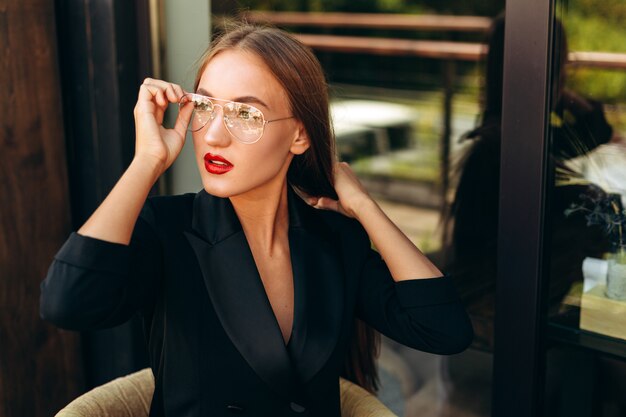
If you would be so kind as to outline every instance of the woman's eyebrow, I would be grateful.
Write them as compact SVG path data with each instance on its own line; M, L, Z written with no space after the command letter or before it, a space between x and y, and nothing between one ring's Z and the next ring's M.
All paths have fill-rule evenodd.
M269 106L260 99L256 97L252 96L241 96L243 97L238 97L232 100L233 101L245 103L255 103L263 106L269 110L270 110Z
M229 101L232 101L246 103L251 104L249 103L253 103L261 105L270 110L270 107L264 102L260 99L256 97L252 96L240 96ZM206 90L202 88L198 88L196 92L198 94L213 97L211 93Z

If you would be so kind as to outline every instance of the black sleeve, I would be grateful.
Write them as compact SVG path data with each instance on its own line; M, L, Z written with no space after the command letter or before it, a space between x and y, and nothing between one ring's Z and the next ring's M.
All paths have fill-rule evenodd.
M366 239L366 257L362 269L357 299L356 314L360 318L386 336L408 347L436 354L451 354L458 353L466 349L473 339L473 329L468 316L453 286L452 278L448 275L439 278L417 279L395 282L392 277L386 264L378 253L370 248L369 239Z
M151 204L148 199L137 221L129 245L119 244L81 235L73 232L55 256L44 280L40 286L40 315L42 319L52 322L59 327L71 330L92 330L113 327L123 323L129 319L137 312L149 315L154 306L155 293L160 283L162 256L161 246L154 230L155 221Z

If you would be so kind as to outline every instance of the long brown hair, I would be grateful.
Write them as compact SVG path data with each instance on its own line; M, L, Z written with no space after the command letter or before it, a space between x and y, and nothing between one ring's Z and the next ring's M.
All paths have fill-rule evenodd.
M229 29L215 40L200 59L194 86L197 89L201 76L210 60L222 51L234 49L256 54L263 61L285 90L290 104L292 113L303 125L309 137L310 147L301 155L295 155L288 170L287 179L292 186L310 195L337 198L333 185L333 163L335 159L334 136L330 121L328 90L323 71L319 62L312 52L294 37L279 29L247 24L242 24ZM360 320L356 320L351 344L342 375L371 392L378 390L378 379L375 361L379 351L380 335Z

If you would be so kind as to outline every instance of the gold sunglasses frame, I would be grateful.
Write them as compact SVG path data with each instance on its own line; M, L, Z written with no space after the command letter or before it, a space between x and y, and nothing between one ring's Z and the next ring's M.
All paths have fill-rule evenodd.
M216 118L217 114L215 110L216 107L220 107L222 111L222 122L230 135L240 142L246 144L253 144L259 141L262 137L264 133L266 125L270 123L294 118L295 116L291 116L269 120L266 120L264 113L256 107L247 103L238 102L234 101L216 98L195 93L188 93L183 95L179 101L179 111L186 105L190 103L203 103L210 102L213 109L208 121L199 128L194 130L188 128L187 130L193 133L200 131ZM260 127L261 132L258 138L251 142L244 141L231 131L228 125L224 111L223 104L215 103L216 102L231 103L239 105L244 105L259 112L263 120L262 126ZM183 101L186 97L189 100L183 103Z

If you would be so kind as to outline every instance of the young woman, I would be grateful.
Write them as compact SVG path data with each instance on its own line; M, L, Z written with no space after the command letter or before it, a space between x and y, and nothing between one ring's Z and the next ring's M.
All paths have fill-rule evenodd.
M141 86L135 111L136 149L135 159L105 200L81 228L72 234L56 256L42 285L41 316L67 329L94 329L119 325L138 311L143 315L156 386L150 416L225 416L235 412L258 416L307 415L328 417L340 415L338 376L345 375L371 389L374 379L372 332L355 332L355 317L402 344L443 355L463 351L472 339L472 328L450 282L381 211L346 164L335 162L326 86L320 65L311 52L291 36L277 29L242 26L220 37L203 57L192 94L186 93L179 85L147 78ZM196 194L145 198L158 177L173 163L182 148L187 130L191 130L203 189ZM170 103L181 103L174 129L162 127L163 113ZM369 247L372 240L380 255Z

